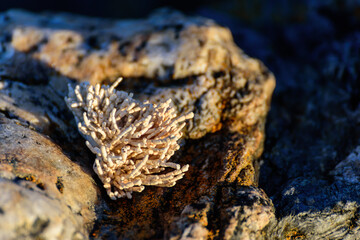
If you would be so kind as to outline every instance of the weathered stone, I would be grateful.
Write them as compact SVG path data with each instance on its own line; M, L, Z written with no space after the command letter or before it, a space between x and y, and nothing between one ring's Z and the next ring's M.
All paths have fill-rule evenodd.
M162 238L174 219L180 216L186 218L190 207L200 199L208 199L215 204L222 201L216 197L229 184L234 184L233 200L240 185L256 186L258 181L258 159L263 150L265 118L268 111L272 92L275 86L275 80L272 74L260 61L250 58L236 46L229 30L208 19L197 17L187 17L177 12L163 10L144 20L128 21L114 21L88 18L66 14L33 14L21 11L11 11L1 14L8 20L0 22L0 33L11 37L0 39L2 50L0 54L2 85L0 92L0 109L10 118L15 118L49 136L69 154L72 160L91 173L91 166L95 157L88 154L83 141L75 131L76 127L61 99L66 94L65 85L70 82L110 83L120 76L125 77L119 88L133 93L136 99L160 102L171 98L179 114L194 112L194 118L186 127L184 141L171 160L182 165L189 164L190 168L183 179L173 188L147 188L141 193L134 195L132 200L124 199L112 202L103 194L103 201L98 205L96 222L92 234L93 239L108 238L126 238L131 239ZM226 204L226 209L240 213L234 221L242 226L242 235L257 236L273 216L270 203L260 207L257 201L243 208L234 199L235 208ZM218 220L214 220L210 227L202 223L188 224L185 233L179 230L184 237L195 238L217 236L224 231L223 225L215 226ZM256 218L256 213L265 214L265 220L254 225L248 224L246 220ZM267 199L260 190L246 192L241 198L256 192L258 199ZM231 222L231 217L225 214L224 218ZM239 234L230 230L228 236ZM40 103L33 102L32 98L39 99ZM222 211L219 206L216 211Z
M209 232L208 228L209 220L210 210L214 207L210 205L213 205L208 198L202 198L198 203L194 203L185 207L181 213L180 217L179 217L173 221L167 234L166 238L173 240L186 239L186 240L195 239L204 239L204 240L208 238Z
M344 182L348 184L359 184L360 182L360 146L358 146L346 159L337 164L333 171L331 173L334 177L336 181L339 181Z
M234 44L230 30L217 25L211 20L198 17L190 18L175 12L159 12L148 19L128 22L114 21L97 21L82 17L73 18L67 15L57 15L57 21L61 23L64 30L52 29L52 23L44 20L45 16L15 11L5 13L10 20L5 23L0 23L0 28L12 35L11 42L4 40L3 45L6 52L0 58L3 63L3 70L0 75L23 79L27 77L15 77L20 72L25 75L36 76L33 71L44 73L48 82L55 70L62 75L80 81L88 80L92 83L113 81L119 76L131 78L146 78L151 80L140 79L131 83L124 82L123 88L139 93L139 98L149 98L153 101L162 101L167 98L172 98L180 112L197 111L189 133L191 138L199 138L210 132L220 129L225 120L231 130L239 131L258 124L259 119L264 118L267 111L271 94L275 83L272 75L260 62L247 56ZM32 66L24 65L24 62L37 63L52 67L41 71ZM188 81L184 82L184 78L194 77ZM30 52L25 49L35 49Z
M315 177L299 177L289 182L282 192L276 196L275 202L277 202L278 212L281 217L278 224L269 229L268 236L270 238L278 237L279 239L289 237L297 237L301 239L317 239L321 238L338 239L356 239L360 233L360 223L359 219L360 209L360 184L356 170L358 166L358 146L347 158L339 163L330 173L334 175L334 180L318 179Z
M263 190L253 187L240 187L233 193L228 193L222 197L223 201L223 204L220 209L222 226L221 228L222 234L221 238L231 240L239 239L243 240L258 239L265 239L265 234L264 230L271 222L275 222L275 210L271 200L267 196Z
M360 117L360 83L359 18L357 12L360 6L358 1L304 1L298 5L293 1L285 6L281 0L275 0L270 2L262 1L256 9L258 16L253 16L257 26L262 26L259 31L247 30L237 27L239 36L238 41L244 50L262 59L277 76L277 88L272 100L272 107L267 120L265 149L259 184L272 199L276 209L278 221L277 227L268 229L269 239L359 239L360 233L359 227L360 184L359 179L358 150L360 135L359 121ZM281 10L274 20L271 12ZM246 8L237 8L244 12L248 12ZM250 41L257 44L243 44Z
M56 137L61 138L66 138L73 140L77 135L76 130L70 125L68 123L72 116L66 110L63 97L59 93L56 88L50 85L29 85L19 82L15 82L8 80L0 81L0 111L4 112L10 118L15 118L27 124L41 133Z
M34 131L22 126L21 122L7 119L0 113L0 187L1 191L0 200L0 239L86 239L95 217L94 206L97 200L97 190L90 175L82 170L80 166L72 162L68 157L64 155L60 148L53 143L47 138Z
M271 201L262 190L254 187L223 187L218 194L218 200L214 199L204 198L193 204L186 206L179 217L173 221L168 231L166 238L174 240L183 239L206 239L210 238L223 239L241 239L245 240L256 239L265 239L265 228L271 223L276 222L275 217L275 212L274 207Z
M289 215L282 218L279 221L273 228L269 228L267 237L270 239L308 239L312 240L319 239L347 239L345 240L359 239L360 226L359 213L360 215L359 204L355 202L348 202L345 204L339 201L333 208L325 209L321 211L305 211L295 215Z

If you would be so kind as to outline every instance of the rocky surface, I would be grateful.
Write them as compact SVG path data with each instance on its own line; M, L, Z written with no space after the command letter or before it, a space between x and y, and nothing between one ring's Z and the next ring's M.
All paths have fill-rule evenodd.
M204 8L201 13L229 26L233 33L236 41L246 52L263 60L276 76L277 84L272 101L272 107L267 119L265 148L261 165L259 185L274 202L278 223L267 229L268 239L360 239L359 223L360 203L358 173L359 160L358 155L360 141L360 83L359 79L360 49L360 20L358 12L360 8L360 1L320 1L312 0L300 1L269 1L260 1L247 5L240 1L232 7L233 19ZM219 4L218 10L226 8L225 4Z
M217 200L215 201L205 197L196 202L186 206L179 217L173 221L167 233L166 238L175 240L178 239L207 239L211 238L226 239L260 239L264 238L264 233L263 229L275 221L275 217L274 208L271 201L263 191L255 187L243 186L228 186L222 188Z
M144 20L122 21L95 19L65 14L34 14L22 11L10 11L0 14L0 84L0 107L7 130L3 134L1 150L5 160L0 165L4 176L3 189L9 189L4 207L4 213L14 216L9 231L16 237L55 239L83 238L104 239L161 239L165 238L180 239L218 238L235 239L263 238L267 227L274 222L274 208L270 200L262 190L258 188L259 166L258 159L263 150L265 121L275 83L274 76L260 61L249 57L235 45L230 31L211 20L199 17L186 17L178 12L161 10ZM118 89L134 92L134 98L159 102L171 98L178 113L194 112L195 116L187 125L180 149L170 160L182 165L189 164L190 169L174 188L149 187L131 199L110 200L92 170L92 164L95 158L86 147L82 138L77 132L75 123L63 99L67 92L67 84L85 81L108 84L121 76L125 78ZM35 212L38 198L47 206L56 204L56 210ZM16 207L19 211L11 211L15 192L21 192L24 197ZM20 141L22 130L33 136ZM63 235L55 235L54 225L63 230ZM7 161L9 154L19 154L14 160ZM67 216L72 223L62 221ZM97 191L102 192L97 202ZM19 213L25 207L29 212ZM43 219L37 224L36 217ZM14 140L9 141L8 136L13 136Z
M230 28L233 38L228 30L205 18L189 18L175 12L162 11L145 20L120 21L86 18L65 14L45 13L38 15L20 11L11 11L0 14L0 109L8 120L2 120L1 126L10 124L35 134L45 134L75 163L74 167L96 181L94 189L102 191L100 201L83 217L66 207L70 194L66 201L54 186L57 180L53 176L49 182L56 195L52 200L45 195L38 181L40 174L31 168L37 175L19 175L8 166L19 161L2 162L1 189L9 189L7 195L1 195L1 214L19 214L11 201L3 202L4 197L22 193L22 205L37 209L34 199L44 199L47 205L56 208L52 213L24 211L25 227L16 228L18 221L6 227L13 236L48 237L54 230L51 223L69 215L73 224L69 227L65 223L59 224L71 236L98 239L145 239L255 239L360 239L359 153L360 139L360 83L359 78L360 60L359 1L291 1L275 0L273 1L223 1L213 5L214 9L200 8L197 13ZM179 113L195 111L195 121L187 126L186 137L172 161L191 165L189 172L174 188L151 188L129 200L110 201L90 167L94 158L86 148L63 101L66 91L66 84L85 81L110 83L119 76L126 76L120 89L132 91L138 99L150 99L155 102L171 96ZM260 62L248 57L235 46L232 39L247 53L260 59L276 74L277 85L272 102L272 107L267 119L265 149L260 161L256 161L262 152L264 122L274 84L273 77ZM94 194L91 203L84 203L81 197L77 206L92 206L96 198ZM35 221L32 216L44 215L48 221ZM6 147L1 152L12 153Z
M94 208L98 198L97 189L90 175L83 170L80 166L70 160L57 145L44 136L30 129L17 120L10 120L0 113L0 187L1 191L0 200L0 239L30 239L34 238L51 239L87 239L88 231L92 228L95 217Z

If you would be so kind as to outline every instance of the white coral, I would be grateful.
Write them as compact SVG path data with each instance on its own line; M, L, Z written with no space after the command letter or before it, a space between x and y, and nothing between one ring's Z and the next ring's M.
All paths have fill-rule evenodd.
M125 197L132 198L131 192L140 192L144 189L144 185L154 185L162 187L170 187L175 185L177 180L181 179L188 168L188 164L182 167L178 164L168 161L175 151L179 149L178 141L182 135L181 131L185 125L185 120L193 118L193 112L177 118L175 109L170 106L171 100L157 105L147 102L142 102L132 99L132 95L115 89L122 79L118 79L112 86L92 86L87 83L82 83L74 89L69 85L69 96L65 99L68 106L74 114L79 130L87 140L86 144L96 157L93 167L103 183L111 199ZM176 170L161 175L165 168L172 168Z

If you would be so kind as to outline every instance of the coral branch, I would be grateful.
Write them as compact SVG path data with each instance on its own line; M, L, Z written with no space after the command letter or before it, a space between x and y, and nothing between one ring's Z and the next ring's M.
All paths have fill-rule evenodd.
M132 98L132 94L115 90L116 86L123 80L119 78L112 86L102 86L98 84L94 87L85 82L78 85L73 89L69 84L69 96L65 98L67 105L74 114L79 130L87 140L86 145L96 156L93 168L103 183L111 199L125 197L132 198L132 192L142 192L145 185L153 185L163 187L170 187L175 185L177 180L181 179L188 169L188 165L181 167L177 163L167 162L179 147L177 141L183 136L181 131L185 124L186 120L193 118L194 114L190 113L177 117L175 109L171 107L171 99L158 105L147 102L141 102ZM160 174L167 168L173 168L174 170L165 174Z

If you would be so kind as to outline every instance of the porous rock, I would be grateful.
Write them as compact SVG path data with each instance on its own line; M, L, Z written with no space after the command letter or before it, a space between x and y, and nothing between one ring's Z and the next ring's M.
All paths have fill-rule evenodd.
M274 206L263 190L255 187L240 186L235 188L227 186L222 188L217 199L202 198L197 202L186 206L179 217L175 219L169 229L167 238L174 240L183 239L206 239L211 238L232 240L235 239L265 239L266 235L264 229L270 224L276 223Z
M139 194L135 194L131 200L123 199L111 202L104 193L97 209L97 219L91 235L94 239L115 238L141 239L148 238L163 238L164 232L186 207L202 198L208 198L214 202L222 188L228 184L257 186L259 172L257 161L263 150L265 118L268 111L275 82L274 76L260 61L249 57L235 45L230 31L211 20L199 17L187 17L178 12L162 10L143 20L119 21L88 18L69 14L56 14L50 13L36 14L14 10L1 14L0 29L1 34L8 37L1 38L0 71L3 87L0 109L10 118L14 118L47 135L71 155L71 159L92 174L91 167L93 161L78 133L74 132L76 126L60 99L68 94L65 87L68 83L88 81L92 84L108 84L120 77L125 77L118 89L133 92L136 99L156 103L164 102L170 98L178 115L194 112L194 118L187 124L179 150L171 157L171 161L183 165L189 164L189 170L176 186L171 188L148 188ZM190 227L196 236L208 237L217 235L222 229L197 224ZM26 92L24 99L30 96L39 98L42 103L38 104L28 101L19 107L16 103L23 100L16 94L12 94L19 86L25 88L19 92ZM256 227L245 227L251 232L260 231L267 224L261 224ZM44 103L48 103L44 109L38 107ZM44 94L40 93L43 86L46 90ZM257 212L257 207L249 208ZM248 211L246 216L254 216ZM101 184L95 175L94 180ZM49 107L56 105L57 109Z
M347 240L359 238L360 227L359 226L360 222L358 217L359 215L359 204L356 202L346 202L348 203L338 202L330 208L319 211L304 211L297 214L293 214L280 218L277 224L275 224L268 228L267 237L270 239L308 239L312 240L319 239L343 239Z
M22 125L20 121L7 119L4 115L0 113L0 183L1 187L0 206L1 211L0 218L0 239L86 239L95 217L94 206L97 199L97 191L93 181L88 173L84 172L81 167L74 163L52 142L47 138L36 132Z
M360 223L359 219L360 207L360 187L357 170L359 163L359 146L342 161L329 173L333 176L333 180L319 179L315 177L300 177L288 182L282 192L275 196L275 202L278 202L277 209L280 217L277 225L270 227L268 233L268 238L285 238L296 237L300 239L317 239L321 238L338 239L357 239L360 232Z
M224 196L222 198L222 206L218 207L221 214L222 228L222 234L221 238L231 240L239 239L243 240L250 239L265 239L265 234L264 229L271 223L276 222L275 217L275 210L271 200L267 196L263 190L253 187L240 187L235 190L226 187L223 191Z
M64 111L64 101L62 95L57 93L56 87L50 85L28 85L21 82L12 81L8 79L0 80L0 110L10 118L15 118L37 130L37 131L54 137L59 139L64 138L74 140L76 137L76 129L66 123L71 119L71 114Z
M268 26L272 34L261 33L255 36L259 39L266 39L267 43L252 45L255 51L270 57L267 63L277 76L277 91L272 100L272 109L268 116L264 159L261 171L260 185L272 199L277 212L278 227L268 229L269 239L359 239L360 234L359 223L360 184L359 179L359 148L360 130L359 126L360 112L360 71L359 27L360 22L355 9L359 9L359 2L346 1L341 3L334 1L325 3L321 1L311 1L298 5L294 2L282 8L284 2L277 0L260 4L264 11L259 11L259 17L255 18L259 25ZM280 7L286 12L282 17L271 20L269 12ZM272 31L280 24L284 24L278 30ZM241 11L247 12L247 8L241 8ZM290 19L297 14L297 20Z

